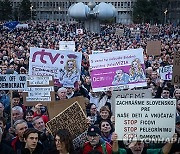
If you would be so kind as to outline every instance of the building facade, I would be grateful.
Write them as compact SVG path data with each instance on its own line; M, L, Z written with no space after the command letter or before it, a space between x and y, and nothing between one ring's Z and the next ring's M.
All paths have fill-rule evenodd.
M168 22L176 24L180 24L180 0L170 0L169 3L169 5L167 11L167 18Z
M36 14L35 19L38 20L45 20L60 21L71 22L75 20L73 19L68 16L68 8L75 3L82 2L85 4L87 4L91 1L89 0L30 0L32 4L31 8L31 12L32 14ZM132 23L133 9L133 7L135 0L95 0L96 4L98 4L101 2L112 3L110 4L114 5L117 10L117 13L116 22L119 23L127 24ZM21 0L13 0L13 6L14 8L18 8L19 4L20 4Z

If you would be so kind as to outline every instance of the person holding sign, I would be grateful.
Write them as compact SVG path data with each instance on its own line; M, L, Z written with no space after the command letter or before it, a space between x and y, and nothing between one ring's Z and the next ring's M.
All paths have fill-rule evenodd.
M162 148L163 149L146 149L145 147L145 143L142 141L134 141L129 144L127 149L119 148L117 139L118 137L116 133L114 132L112 135L112 139L113 143L112 148L113 154L125 154L129 153L136 154L145 154L143 153L150 154L168 154L170 151L173 144L174 143L177 141L177 134L175 133L172 138L170 143L166 143Z
M131 68L129 69L130 81L133 82L137 82L146 80L146 76L145 75L139 59L137 58L133 60L131 64Z

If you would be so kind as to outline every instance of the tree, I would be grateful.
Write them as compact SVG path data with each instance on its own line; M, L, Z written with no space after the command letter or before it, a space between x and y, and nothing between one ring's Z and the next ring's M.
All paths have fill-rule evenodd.
M169 0L137 0L134 6L133 15L133 21L137 23L142 23L146 22L151 23L163 23L164 15L164 11L168 8Z
M12 19L12 6L10 1L8 0L2 0L4 1L0 1L0 20L8 20Z
M19 11L20 13L19 14L20 18L22 21L29 20L31 17L31 11L30 6L31 8L31 2L28 0L22 0L22 1L19 7Z

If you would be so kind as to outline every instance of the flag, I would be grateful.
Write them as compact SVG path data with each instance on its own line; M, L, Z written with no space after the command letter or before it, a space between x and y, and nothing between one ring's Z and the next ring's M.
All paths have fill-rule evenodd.
M18 21L10 21L12 22L8 22L3 25L4 26L8 28L9 30L13 30L19 23Z

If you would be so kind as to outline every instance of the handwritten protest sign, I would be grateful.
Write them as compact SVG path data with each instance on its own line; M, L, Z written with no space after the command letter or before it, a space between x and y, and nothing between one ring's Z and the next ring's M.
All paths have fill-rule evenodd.
M49 49L38 48L32 47L34 48L30 48L29 70L29 75L44 76L53 76L54 78L54 83L55 85L60 87L65 86L75 86L80 79L82 53L78 52L61 51L57 50Z
M115 35L122 36L123 36L124 32L124 28L116 28L116 30Z
M6 75L2 75L1 73L0 80L0 90L24 90L27 86L26 75L8 75L10 74Z
M48 105L46 104L52 102L50 101L55 101L54 84L52 76L27 76L27 90L26 88L23 92L23 96L24 104L27 106L33 106L39 103L42 103L44 105Z
M75 51L75 41L60 41L59 44L59 50L73 51Z
M149 30L149 33L152 35L158 35L160 30L159 27L155 26L151 26Z
M56 131L60 129L67 129L70 133L73 139L76 139L76 145L77 143L77 137L79 136L87 130L88 126L86 121L86 117L83 111L78 102L76 102L74 103L63 111L63 112L60 113L55 117L48 122L47 123L46 125L51 134L54 136Z
M168 66L160 67L159 66L159 71L158 69L161 79L166 80L171 80L172 78L172 74L173 70L172 72L173 66L174 65L166 65Z
M148 41L147 44L147 54L150 55L160 55L161 47L161 41Z
M173 67L173 72L172 83L176 85L180 85L180 70L179 72L180 64L180 52L174 52L174 56Z
M107 90L111 87L118 89L122 89L138 87L142 87L147 85L144 70L144 68L143 49L139 48L140 49L135 49L120 51L115 52L111 53L103 53L96 55L90 55L91 78L92 84L93 92L101 91L105 91Z
M48 105L47 103L48 112L50 120L51 119L58 115L59 113L63 111L69 106L73 104L73 103L77 101L80 105L84 112L86 111L86 109L85 105L86 99L83 97L81 96L77 96L79 97L74 97L69 99L61 100L49 103Z
M131 37L132 36L140 35L140 29L138 28L130 28L131 33Z
M175 123L176 113L175 115L176 107L176 100L174 99L127 99L117 98L115 102L116 106L115 111L115 130L118 134L118 139L121 140L144 140L153 141L157 140L164 141L171 138L173 135L175 131Z
M143 89L141 90L129 90L117 91L113 91L112 94L112 101L113 103L111 105L113 115L115 112L115 103L114 103L117 98L152 98L152 93L150 89Z

